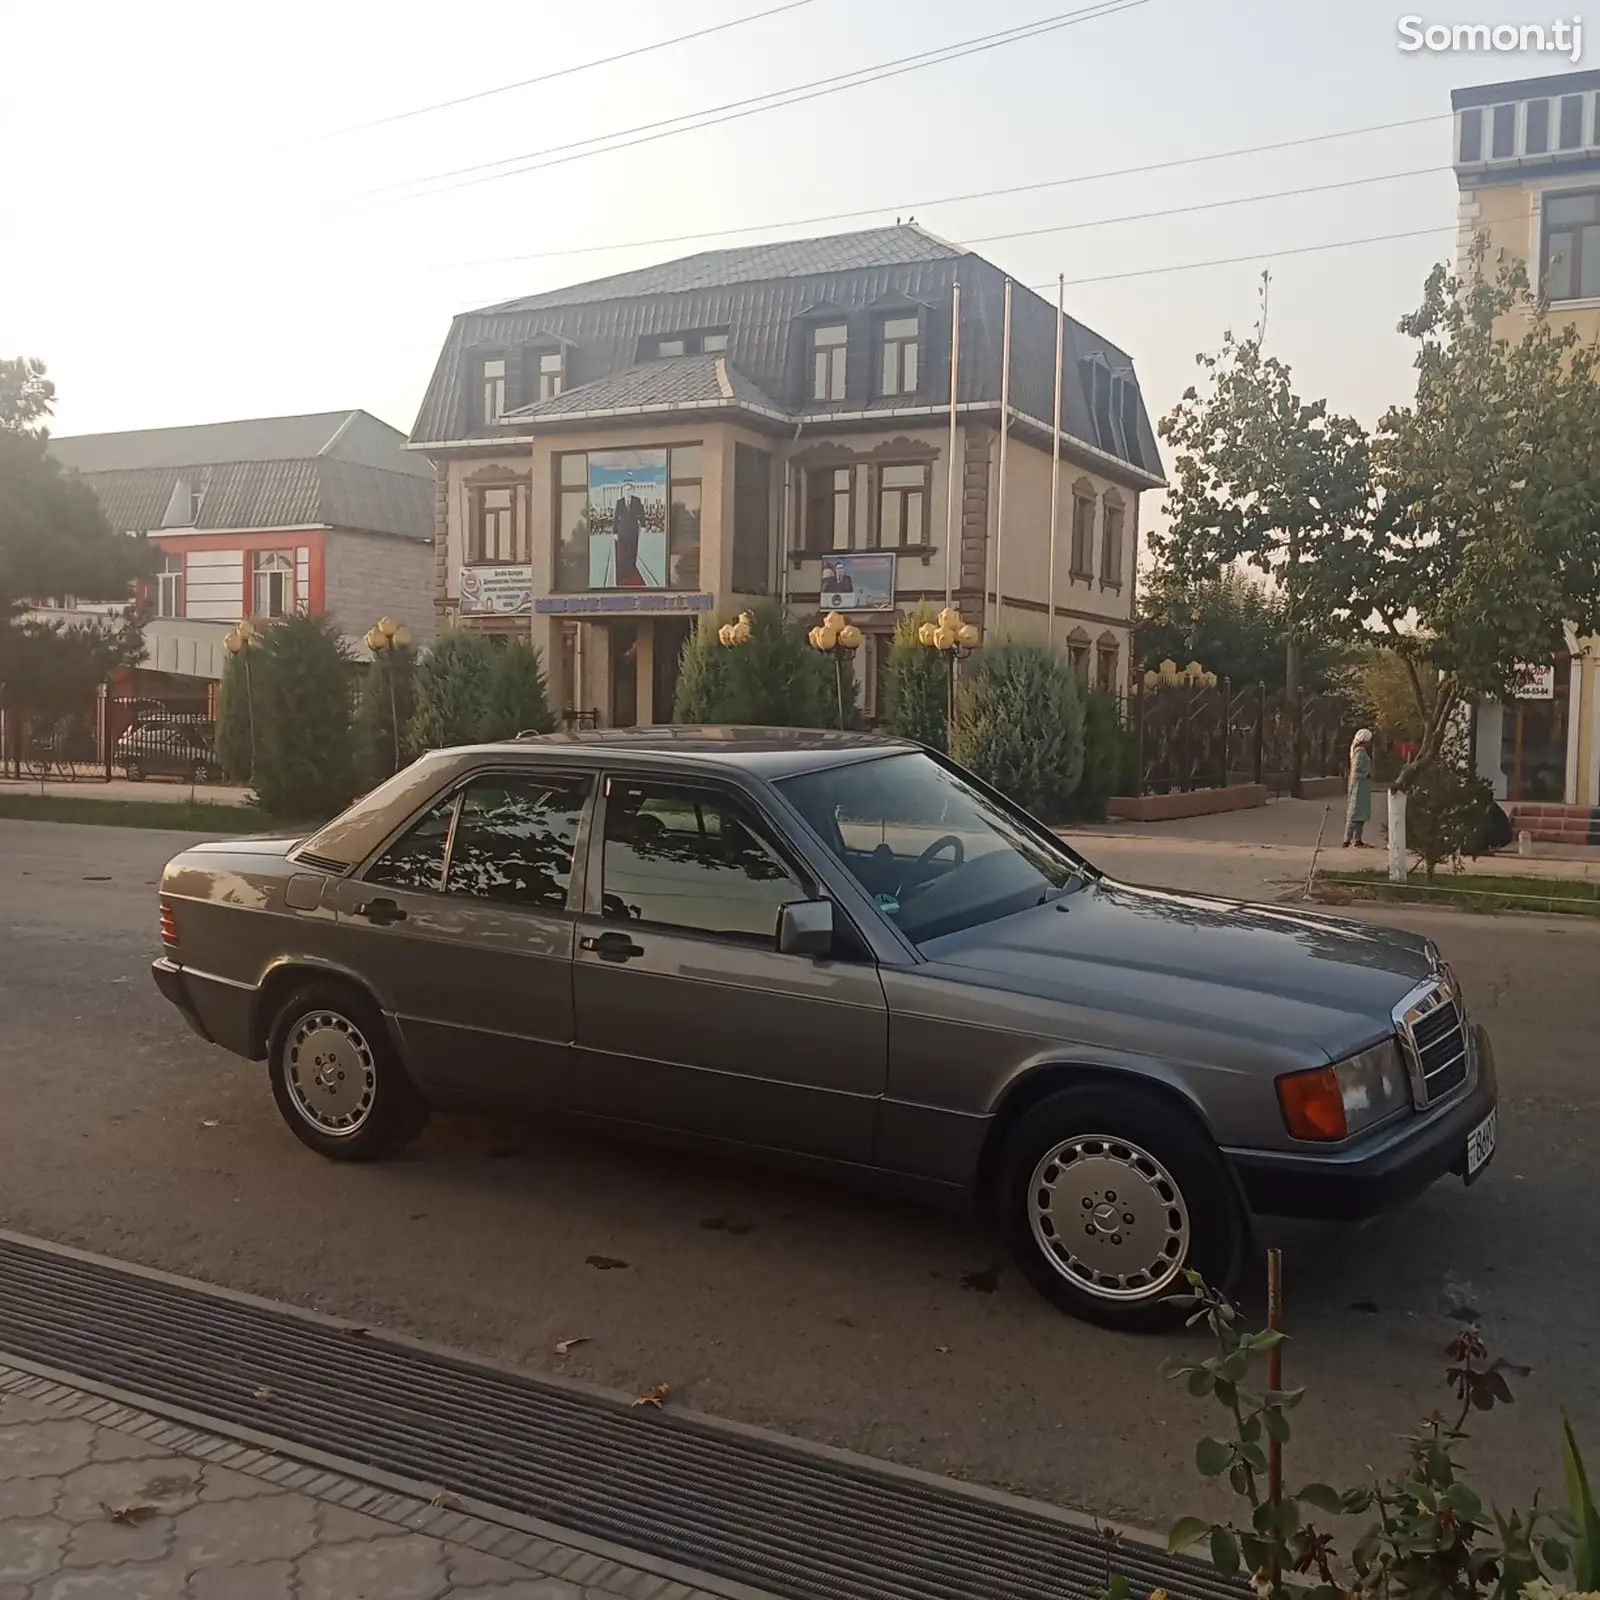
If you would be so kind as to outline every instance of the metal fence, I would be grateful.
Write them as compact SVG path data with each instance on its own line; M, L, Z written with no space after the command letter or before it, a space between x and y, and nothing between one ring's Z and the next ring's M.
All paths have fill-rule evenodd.
M1355 710L1346 698L1334 693L1302 694L1298 717L1285 690L1268 691L1259 683L1235 690L1225 678L1214 685L1186 683L1134 687L1130 708L1136 738L1140 794L1158 794L1255 783L1279 793L1291 793L1306 779L1340 776L1345 750L1355 725Z
M220 783L224 776L215 752L215 725L203 708L205 702L187 698L100 696L85 710L47 723L29 719L15 712L0 717L0 770L11 777L49 781L104 781L114 778L173 778L193 783Z

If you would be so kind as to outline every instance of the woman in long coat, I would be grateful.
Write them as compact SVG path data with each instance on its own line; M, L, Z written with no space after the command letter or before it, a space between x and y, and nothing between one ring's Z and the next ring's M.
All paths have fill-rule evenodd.
M1367 848L1362 836L1364 825L1371 819L1372 797L1372 766L1371 747L1373 736L1372 729L1362 728L1356 732L1350 750L1350 763L1344 847Z

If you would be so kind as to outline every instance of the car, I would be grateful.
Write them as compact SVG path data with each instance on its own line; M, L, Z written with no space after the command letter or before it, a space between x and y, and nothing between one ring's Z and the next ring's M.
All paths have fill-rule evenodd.
M202 719L161 711L144 714L118 738L113 748L113 763L131 780L139 781L151 776L176 777L199 783L222 782L223 772L212 745L211 726Z
M156 983L201 1036L265 1067L279 1111L303 1144L334 1160L382 1158L409 1142L433 1108L515 1110L872 1185L993 1215L1027 1279L1063 1310L1117 1328L1162 1326L1188 1270L1224 1287L1236 1280L1264 1217L1354 1220L1378 1214L1448 1174L1477 1179L1496 1147L1496 1080L1491 1044L1431 941L1406 931L1117 882L993 788L929 748L872 734L659 728L533 737L428 753L306 839L234 839L185 849L162 873Z

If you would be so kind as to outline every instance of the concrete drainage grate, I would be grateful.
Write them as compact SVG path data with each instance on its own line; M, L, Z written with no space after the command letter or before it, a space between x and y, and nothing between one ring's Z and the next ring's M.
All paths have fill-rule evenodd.
M231 1424L427 1483L677 1563L802 1600L1087 1600L1103 1583L1103 1553L1096 1535L1048 1514L747 1437L668 1412L642 1411L322 1322L0 1238L0 1350ZM1116 1561L1138 1594L1159 1587L1194 1600L1237 1600L1239 1592L1201 1565L1124 1542Z

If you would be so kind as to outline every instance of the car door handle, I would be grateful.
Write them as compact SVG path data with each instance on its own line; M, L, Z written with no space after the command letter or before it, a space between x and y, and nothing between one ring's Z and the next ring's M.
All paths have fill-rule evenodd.
M580 939L580 950L596 954L603 960L614 962L622 962L645 955L644 949L633 942L628 934L617 931L610 931L597 936L586 936Z
M385 897L381 897L357 905L356 910L357 914L365 917L376 925L384 926L406 919L407 913L395 900Z

